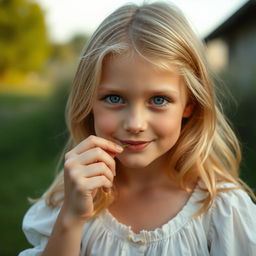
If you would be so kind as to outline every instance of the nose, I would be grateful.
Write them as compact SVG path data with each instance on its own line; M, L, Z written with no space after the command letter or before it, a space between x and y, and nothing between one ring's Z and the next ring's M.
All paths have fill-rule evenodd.
M128 132L136 134L145 131L147 128L147 115L144 110L138 107L132 110L127 112L124 119L124 129Z

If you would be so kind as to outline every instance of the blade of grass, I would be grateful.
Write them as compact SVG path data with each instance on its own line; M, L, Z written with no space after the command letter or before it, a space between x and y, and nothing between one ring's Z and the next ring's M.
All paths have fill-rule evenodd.
M131 145L132 144L125 144L121 145L123 148L125 148Z

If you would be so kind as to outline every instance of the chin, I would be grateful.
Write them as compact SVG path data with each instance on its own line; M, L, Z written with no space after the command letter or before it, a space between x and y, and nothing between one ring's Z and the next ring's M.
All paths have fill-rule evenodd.
M145 168L153 162L154 161L145 161L145 159L141 160L135 159L133 157L133 159L125 157L126 158L118 158L117 156L117 158L119 161L120 165L127 168L136 169Z

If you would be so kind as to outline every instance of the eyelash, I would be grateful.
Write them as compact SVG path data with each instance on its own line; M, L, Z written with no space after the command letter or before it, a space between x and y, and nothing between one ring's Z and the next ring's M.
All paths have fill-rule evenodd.
M174 101L168 97L160 95L157 95L152 98L154 98L158 97L162 98L167 101L167 103L163 105L158 105L156 104L157 107L164 107L168 105L170 103ZM120 98L121 98L121 96L113 94L110 94L105 96L100 100L103 100L107 102L106 99L111 96L116 96ZM119 103L109 103L113 105L117 104L121 104Z

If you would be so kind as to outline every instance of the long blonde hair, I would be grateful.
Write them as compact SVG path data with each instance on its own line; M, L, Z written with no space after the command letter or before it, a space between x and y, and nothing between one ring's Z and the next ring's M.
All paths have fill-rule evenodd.
M188 186L190 182L199 178L204 184L206 196L201 202L202 206L197 215L201 214L210 207L218 191L225 191L229 189L221 189L216 185L221 182L233 182L237 188L242 188L246 190L254 197L253 193L247 185L240 180L238 170L241 159L241 155L239 143L222 112L215 94L215 90L211 75L205 56L205 47L190 27L182 12L174 6L163 2L155 2L153 3L145 3L139 6L135 4L127 4L121 7L108 16L99 26L87 43L81 54L78 67L73 82L66 108L66 122L70 133L70 137L64 149L59 163L62 162L65 154L88 136L95 135L93 124L92 106L100 80L102 67L107 56L127 54L133 52L161 69L170 69L170 64L176 66L184 80L189 92L190 100L194 102L195 108L191 117L184 121L180 137L175 145L170 151L170 159L176 163L177 177L181 188L189 191ZM53 183L43 196L49 206L56 206L64 199L56 196L64 190L63 170L61 170ZM108 206L115 199L115 185L111 193L107 194L100 188L94 200L95 216Z

